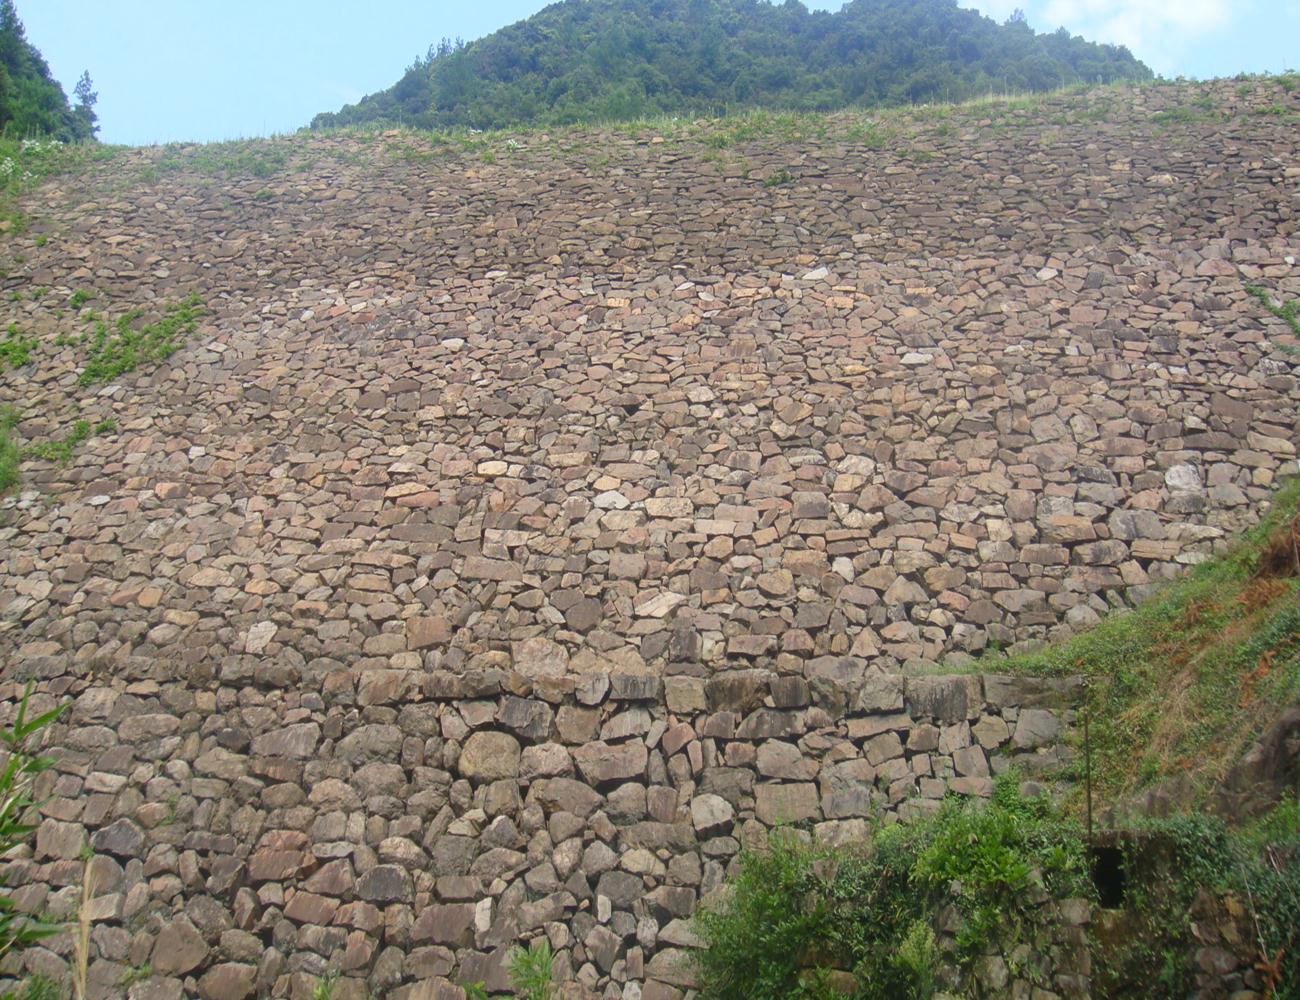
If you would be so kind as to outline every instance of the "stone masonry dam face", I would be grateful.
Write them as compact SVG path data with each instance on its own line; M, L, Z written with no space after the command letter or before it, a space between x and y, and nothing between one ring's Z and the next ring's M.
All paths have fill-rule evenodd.
M89 177L55 179L26 199L38 227L14 237L1 319L42 338L38 363L3 374L0 402L18 407L25 441L64 436L76 418L117 420L62 464L27 460L21 490L0 504L0 660L8 712L29 680L39 704L74 703L48 740L56 761L33 850L9 866L19 905L69 915L80 900L83 843L95 851L94 996L307 997L317 975L340 969L339 998L458 996L443 980L507 985L500 964L509 945L547 934L573 996L671 1000L691 989L689 915L743 846L785 821L838 840L862 838L872 823L933 807L946 792L981 796L1008 766L1045 780L1068 759L1075 684L969 673L975 658L1069 635L1201 559L1258 516L1281 477L1296 471L1298 357L1283 350L1290 333L1245 292L1246 283L1300 297L1300 159L1292 121L1256 110L1300 99L1260 84L1156 88L894 118L885 148L866 148L845 116L796 141L774 134L715 149L682 127L495 138L495 162L399 133L276 140L288 163L268 176L205 176L173 150L127 151ZM107 316L198 294L208 309L195 335L168 362L90 390L79 385L69 294L84 287ZM25 955L29 968L61 974L72 952L67 934ZM1206 93L1223 115L1163 118ZM153 975L124 989L123 976L148 964Z

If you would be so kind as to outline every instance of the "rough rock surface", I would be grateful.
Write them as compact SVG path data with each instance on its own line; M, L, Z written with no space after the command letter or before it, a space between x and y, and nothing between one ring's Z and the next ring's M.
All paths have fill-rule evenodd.
M126 153L100 176L50 183L27 199L42 223L17 238L4 289L27 292L0 317L43 338L37 363L5 373L0 400L20 407L24 438L62 437L77 417L118 421L61 464L28 460L22 493L0 504L0 645L6 698L34 679L40 700L73 699L33 856L11 866L21 906L70 913L80 890L82 843L96 852L95 980L109 997L131 967L154 967L135 996L304 996L327 967L344 972L338 996L427 996L433 981L465 979L505 988L499 959L514 940L549 934L563 972L597 997L677 997L691 985L684 920L740 847L771 823L793 821L845 838L887 812L924 808L947 790L979 795L1011 757L1048 770L1060 760L1071 692L995 677L934 677L932 663L1065 635L1192 563L1257 516L1279 476L1296 469L1298 359L1282 350L1289 332L1244 291L1246 281L1300 296L1297 134L1289 119L1253 112L1300 98L1263 84L1204 88L1225 116L1168 116L1202 91L1168 87L892 120L884 149L861 140L859 119L829 118L824 134L736 140L720 158L702 133L575 132L495 140L494 160L400 134L284 140L284 170L205 179L164 149ZM93 390L80 386L68 295L85 287L109 315L196 292L210 309L196 336L167 362ZM57 971L70 943L57 938L30 960Z

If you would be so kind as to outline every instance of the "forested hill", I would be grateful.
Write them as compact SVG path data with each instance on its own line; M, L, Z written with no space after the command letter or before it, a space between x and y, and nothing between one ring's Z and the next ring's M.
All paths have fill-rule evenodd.
M93 110L96 96L91 90L90 77L84 74L77 88L78 105L71 106L61 85L54 79L42 54L27 38L24 27L12 0L0 0L0 136L18 139L51 137L67 142L94 138L97 117Z
M424 127L470 126L479 128L633 118L662 113L716 113L755 107L807 110L962 99L995 91L1040 91L1071 83L1150 78L1152 72L1124 48L1092 43L1064 32L1037 34L1018 16L1001 25L950 0L853 0L837 13L811 12L796 0L777 5L757 0L563 0L524 20L467 45L444 42L414 63L394 86L313 120L313 128L381 121Z

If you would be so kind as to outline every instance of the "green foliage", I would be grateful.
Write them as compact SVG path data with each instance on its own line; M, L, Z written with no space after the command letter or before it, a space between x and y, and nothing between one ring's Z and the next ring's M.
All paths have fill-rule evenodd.
M516 946L506 955L507 970L512 985L521 1000L552 1000L554 993L552 978L554 958L548 939L544 937L534 940L528 949Z
M1300 300L1293 299L1284 303L1275 303L1265 288L1251 284L1246 284L1246 292L1257 300L1271 314L1284 322L1295 336L1300 338ZM1293 354L1298 349L1289 345L1284 345L1284 349Z
M88 420L78 419L65 437L61 439L38 443L25 449L24 455L29 456L64 465L69 464L77 447L94 435L109 433L116 429L116 421L112 418L106 418L93 425Z
M910 982L912 996L920 1000L928 1000L935 994L937 974L940 958L936 938L933 930L925 921L917 920L912 925L900 943L892 959L893 963Z
M798 996L800 967L806 953L830 934L830 907L823 893L816 866L825 854L803 845L792 831L774 832L765 851L743 853L738 873L729 888L730 894L721 904L697 912L694 926L707 945L697 956L703 982L701 996L709 1000L739 1000Z
M79 384L86 385L109 381L144 364L161 362L179 350L185 338L196 329L198 318L204 311L197 296L193 295L181 302L167 306L160 320L135 327L142 314L141 310L135 310L120 317L111 327L104 320L97 320L89 340L90 356L78 378Z
M1204 123L1222 122L1225 116L1216 106L1209 95L1205 95L1188 104L1156 112L1151 118L1156 124L1166 128Z
M93 139L98 131L98 114L93 110L98 100L98 94L93 89L93 84L88 71L83 71L73 92L77 102L73 110L80 137L86 139Z
M61 142L56 139L20 138L0 134L0 234L12 234L24 232L31 221L16 205L18 197L34 188L48 177L85 169L94 163L111 158L117 154L117 149L97 144L77 144Z
M119 986L128 987L134 984L148 979L153 976L153 968L150 962L146 962L141 965L127 969L119 981Z
M8 492L19 482L19 468L23 452L14 439L14 431L19 419L17 411L11 407L0 407L0 497Z
M950 885L964 919L957 946L972 959L996 936L1000 927L1019 918L1019 903L1030 890L1043 889L1055 899L1084 893L1086 868L1076 829L1058 820L1045 798L1023 799L1012 781L999 781L991 808L955 808L949 804L935 827L933 836L918 856L911 874L912 883L936 892Z
M33 751L33 746L45 728L59 718L68 707L66 703L34 717L28 713L31 690L30 684L18 704L14 720L10 726L0 731L0 740L8 757L0 777L0 856L25 843L37 827L32 818L37 803L32 794L36 777L51 767L54 761ZM60 931L61 927L19 913L9 895L0 893L0 960Z
M806 967L852 968L862 998L928 997L934 990L939 957L932 929L940 907L953 905L962 923L956 962L964 971L988 944L1024 940L1030 920L1036 916L1035 893L1066 899L1089 892L1080 831L1043 799L1024 800L1011 777L997 781L995 796L988 805L949 799L934 815L877 830L864 851L834 850L805 846L789 832L774 833L765 851L744 853L725 899L698 912L694 926L707 945L698 955L704 1000L762 1000L794 997L825 998L833 995L823 980L805 975Z
M468 983L459 984L466 994L466 1000L489 1000L489 995L485 989L485 985L483 981Z
M793 184L795 179L792 173L785 168L774 173L764 180L764 187L769 188Z
M70 296L68 302L70 308L74 311L79 311L83 305L96 295L93 291L89 291L82 289L76 289Z
M1280 957L1277 998L1300 998L1300 854L1300 814L1290 799L1259 820L1239 831L1230 830L1221 819L1205 815L1184 815L1142 822L1121 841L1129 885L1118 931L1098 930L1099 945L1093 948L1093 994L1101 996L1183 997L1192 993L1193 922L1206 916L1197 909L1208 905L1243 914L1249 930L1242 947L1268 961Z
M21 990L16 994L8 994L3 1000L64 1000L67 994L65 989L56 981L46 976L39 974L28 978L24 981Z
M668 114L711 115L758 107L817 112L848 107L960 100L992 92L1051 90L1067 84L1150 78L1150 70L1123 48L1091 44L1062 31L1039 35L1023 24L1000 25L948 0L877 0L847 4L840 12L811 11L799 3L772 4L758 0L696 0L670 4L639 0L561 0L530 18L467 45L447 41L416 60L393 87L313 120L314 129L381 121L428 129L462 126L487 129L525 124L554 125L594 121L622 121Z
M336 986L341 974L336 970L331 970L318 979L312 990L312 1000L333 1000Z
M31 353L38 345L36 338L22 333L15 323L10 323L3 337L0 341L0 371L10 368L17 368L29 363L31 359Z
M211 176L225 178L248 175L263 179L284 171L288 165L292 146L282 140L235 141L197 145L171 144L167 146L157 164L159 169L170 171L188 170Z
M1271 538L1300 514L1300 480L1287 481L1274 496L1269 514L1226 552L1195 567L1132 610L1110 616L1086 632L1042 650L998 661L999 672L1047 675L1083 674L1087 679L1086 700L1090 714L1094 788L1101 801L1117 800L1143 785L1170 774L1184 774L1193 765L1203 770L1207 784L1223 773L1244 745L1271 721L1277 707L1300 700L1300 582L1295 577L1260 581L1252 580Z
M26 38L25 30L12 0L0 0L0 133L7 137L28 138L48 135L65 142L93 139L93 120L81 115L71 107L61 86L53 77L43 56ZM87 90L93 106L94 95Z

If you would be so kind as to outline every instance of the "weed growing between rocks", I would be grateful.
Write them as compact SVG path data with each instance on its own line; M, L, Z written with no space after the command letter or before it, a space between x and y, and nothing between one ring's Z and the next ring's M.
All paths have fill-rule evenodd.
M196 330L198 318L204 311L197 295L192 295L181 302L168 306L158 321L138 326L134 325L142 314L142 310L134 310L122 316L110 327L104 320L97 320L89 338L90 356L78 379L81 386L109 381L146 363L155 363L167 359L181 347L186 337Z
M806 845L790 830L774 834L765 850L743 853L734 880L720 900L697 914L694 926L706 944L697 957L702 978L701 997L707 1000L759 1000L796 997L823 1000L849 995L865 998L928 997L939 984L957 988L977 974L988 953L1003 954L1044 934L1048 902L1086 897L1090 891L1081 830L1043 798L1022 797L1014 777L1000 778L988 807L950 798L936 814L909 823L883 827L862 847L828 848ZM1047 976L1027 969L1021 975L1047 988Z
M337 983L340 977L338 971L331 971L319 978L312 990L312 1000L333 1000Z
M226 178L243 175L265 178L278 174L287 168L293 147L290 139L244 140L196 145L172 144L167 146L157 164L159 169L170 171L186 170L203 175Z
M16 234L26 231L31 219L18 208L17 200L50 176L79 171L96 162L111 158L117 154L118 148L94 143L76 144L36 138L18 139L0 137L0 234Z
M1247 284L1246 291L1255 299L1271 314L1284 322L1296 337L1300 339L1300 300L1293 299L1286 302L1275 302L1266 289L1259 286ZM1288 353L1297 353L1300 349L1290 345L1279 345Z
M0 340L0 371L21 367L31 362L31 353L38 345L36 338L21 332L15 323L11 323L7 328L4 335Z
M554 993L552 979L554 958L549 941L545 938L539 938L531 944L529 948L515 947L507 956L507 971L519 1000L552 1000Z
M25 449L24 455L38 458L66 466L71 460L76 448L92 436L110 433L116 429L116 421L112 418L107 418L92 425L88 420L78 419L64 438L36 444Z

